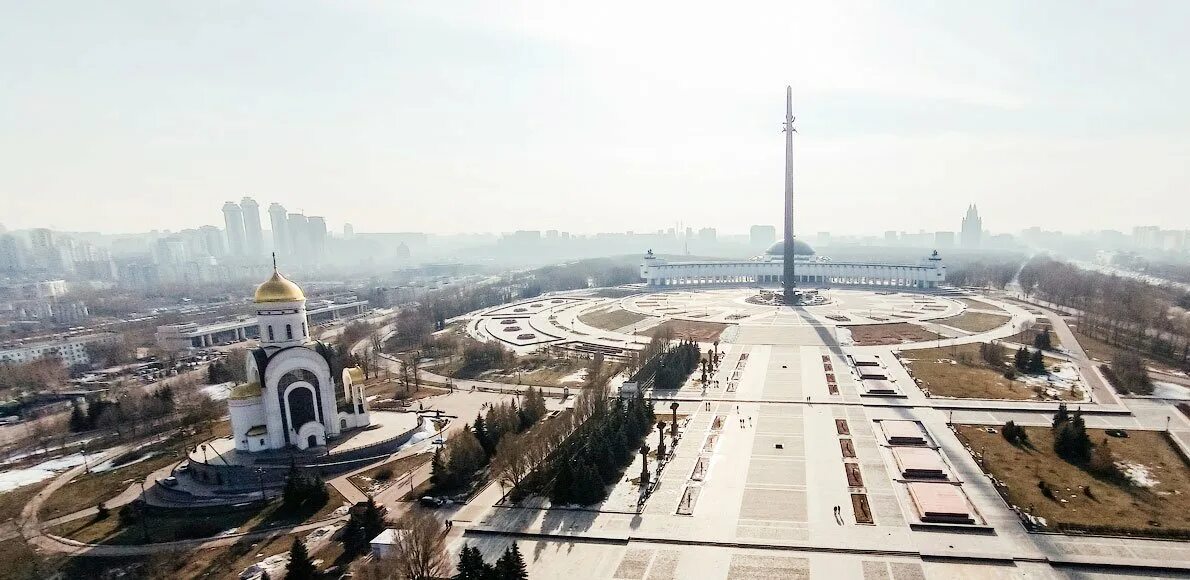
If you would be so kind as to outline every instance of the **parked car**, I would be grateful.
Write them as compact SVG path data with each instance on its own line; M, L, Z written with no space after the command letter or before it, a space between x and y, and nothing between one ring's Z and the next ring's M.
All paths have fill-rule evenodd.
M434 508L443 506L447 503L445 499L429 496L424 496L418 501L422 506Z
M168 476L168 477L158 480L159 484L165 487L172 488L178 486L178 481L176 477L172 476Z

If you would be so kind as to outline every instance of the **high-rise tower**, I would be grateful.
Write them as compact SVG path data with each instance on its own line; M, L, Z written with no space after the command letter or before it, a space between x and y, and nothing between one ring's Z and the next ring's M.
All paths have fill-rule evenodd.
M275 202L270 204L268 211L270 220L273 248L274 253L286 257L290 256L292 253L291 241L288 226L288 215L286 209L278 203Z
M264 252L262 228L259 207L256 201L250 197L244 197L240 203L243 219L245 235L245 254L254 259L258 259L263 256Z
M242 208L233 201L229 201L224 204L223 209L225 224L225 232L228 243L228 251L231 256L240 257L245 254L245 232Z
M965 216L962 221L960 239L962 247L972 249L980 247L982 233L982 221L978 213L977 207L972 203L968 208Z
M786 113L783 131L785 135L785 181L784 204L783 290L783 296L785 305L793 305L799 303L796 287L795 256L796 245L793 224L793 179L792 152L793 134L796 130L793 125L795 119L792 113L792 94L791 87L787 85L786 104Z

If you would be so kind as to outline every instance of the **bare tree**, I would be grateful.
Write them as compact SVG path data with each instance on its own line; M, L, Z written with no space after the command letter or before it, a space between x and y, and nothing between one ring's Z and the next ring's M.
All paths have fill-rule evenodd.
M516 434L510 433L503 436L497 445L496 452L492 462L492 472L498 480L506 484L510 487L517 487L521 482L532 470L535 465L534 457L540 454L540 450L536 449L530 453L530 447L538 447L529 443L535 439L543 439L530 432L523 434Z
M445 531L441 522L431 513L420 510L413 510L400 518L395 526L399 531L395 536L394 551L396 555L393 562L399 577L411 580L428 580L449 575L449 561L445 551Z

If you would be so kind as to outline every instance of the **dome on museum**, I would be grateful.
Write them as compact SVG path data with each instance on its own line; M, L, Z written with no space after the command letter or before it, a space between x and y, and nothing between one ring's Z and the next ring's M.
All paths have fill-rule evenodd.
M258 303L281 302L292 302L305 300L304 294L300 287L275 270L271 278L257 287L254 297L254 302Z
M810 256L815 255L815 251L807 244L799 240L795 240L794 252L795 256ZM765 253L770 256L784 257L784 240L776 242L767 249Z

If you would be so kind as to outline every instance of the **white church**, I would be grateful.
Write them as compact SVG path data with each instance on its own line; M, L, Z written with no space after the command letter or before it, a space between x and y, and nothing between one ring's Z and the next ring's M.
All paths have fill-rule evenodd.
M235 449L242 452L254 452L295 447L301 450L321 446L348 430L367 426L371 423L363 386L364 375L358 367L343 369L337 381L333 375L331 349L310 337L306 311L306 299L300 287L277 272L275 266L273 275L256 289L254 300L259 327L260 347L251 352L246 362L248 382L233 389L228 402Z

